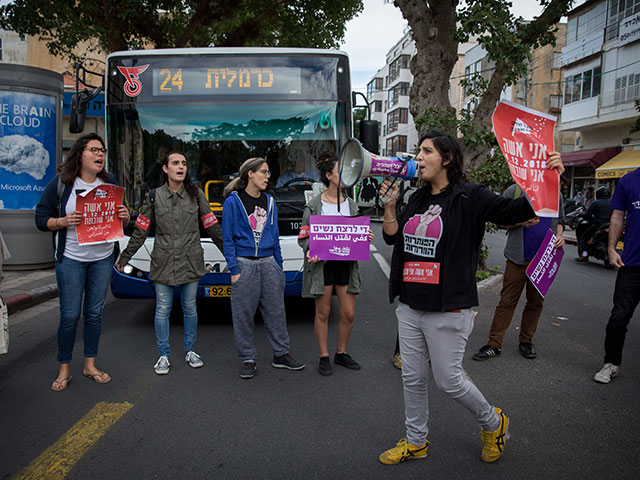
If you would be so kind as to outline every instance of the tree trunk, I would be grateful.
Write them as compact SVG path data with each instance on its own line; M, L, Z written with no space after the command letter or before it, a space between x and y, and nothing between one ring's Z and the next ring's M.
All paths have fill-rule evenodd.
M410 93L410 111L413 117L418 118L427 108L435 108L441 110L453 110L449 100L449 80L453 67L457 60L457 53L458 43L454 38L456 27L455 23L457 0L440 0L430 1L428 6L426 0L395 0L393 4L400 9L404 17L408 22L416 45L417 53L411 61L410 67L413 78L413 84Z

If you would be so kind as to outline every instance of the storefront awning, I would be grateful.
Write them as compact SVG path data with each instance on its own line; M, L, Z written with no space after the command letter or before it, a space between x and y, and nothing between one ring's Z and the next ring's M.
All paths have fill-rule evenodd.
M572 166L577 166L588 165L595 169L609 160L621 151L621 147L617 146L618 147L610 147L602 149L584 150L579 151L562 153L561 156L563 163L565 167Z
M619 178L628 173L640 167L640 150L628 150L620 153L604 164L596 169L596 179L610 179Z

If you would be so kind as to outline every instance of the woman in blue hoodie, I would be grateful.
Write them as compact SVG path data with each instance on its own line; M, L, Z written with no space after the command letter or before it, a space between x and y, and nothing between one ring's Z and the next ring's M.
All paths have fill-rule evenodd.
M245 379L252 378L256 372L257 352L254 343L254 317L259 305L269 341L273 351L272 367L300 370L306 365L295 360L289 353L289 337L286 325L284 302L285 277L279 239L277 212L273 197L265 193L271 174L267 162L262 158L250 158L241 165L238 178L234 179L225 189L226 198L223 208L223 237L224 253L231 275L232 286L231 302L235 341L238 354L243 363L240 376Z

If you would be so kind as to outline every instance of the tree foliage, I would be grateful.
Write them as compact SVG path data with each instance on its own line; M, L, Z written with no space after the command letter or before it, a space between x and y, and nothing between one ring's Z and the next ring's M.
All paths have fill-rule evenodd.
M401 10L411 29L418 53L412 58L410 66L414 79L410 94L410 111L420 127L437 126L461 137L467 168L477 167L487 159L493 143L491 116L505 86L515 84L524 73L532 48L555 43L556 25L569 10L573 0L538 0L544 11L530 22L526 22L520 17L515 17L511 12L512 2L502 0L470 0L465 3L455 0L394 0L394 4ZM477 78L464 84L466 88L473 88L479 101L472 115L455 112L449 101L449 81L453 67L458 59L457 53L459 42L465 42L474 37L487 53L487 57L495 66L488 81ZM437 125L440 120L449 123Z
M211 46L226 47L270 46L277 47L337 47L344 36L346 22L363 9L362 0L228 0L82 0L16 0L0 8L0 27L22 34L46 37L50 52L57 56L76 58L84 56L73 50L87 41L105 52L146 48L199 47Z

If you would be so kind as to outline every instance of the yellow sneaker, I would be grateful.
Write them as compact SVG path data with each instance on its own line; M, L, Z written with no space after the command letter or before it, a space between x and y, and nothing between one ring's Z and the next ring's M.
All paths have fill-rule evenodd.
M410 459L416 459L425 458L428 453L428 440L422 446L416 446L407 442L407 438L404 438L399 441L395 447L384 452L379 457L379 461L384 464L391 465L400 463Z
M500 419L499 427L494 431L488 431L482 430L481 435L483 446L481 454L481 460L488 463L494 462L500 458L504 450L506 442L509 437L508 433L509 421L508 417L504 414L500 408L495 408L496 412Z

